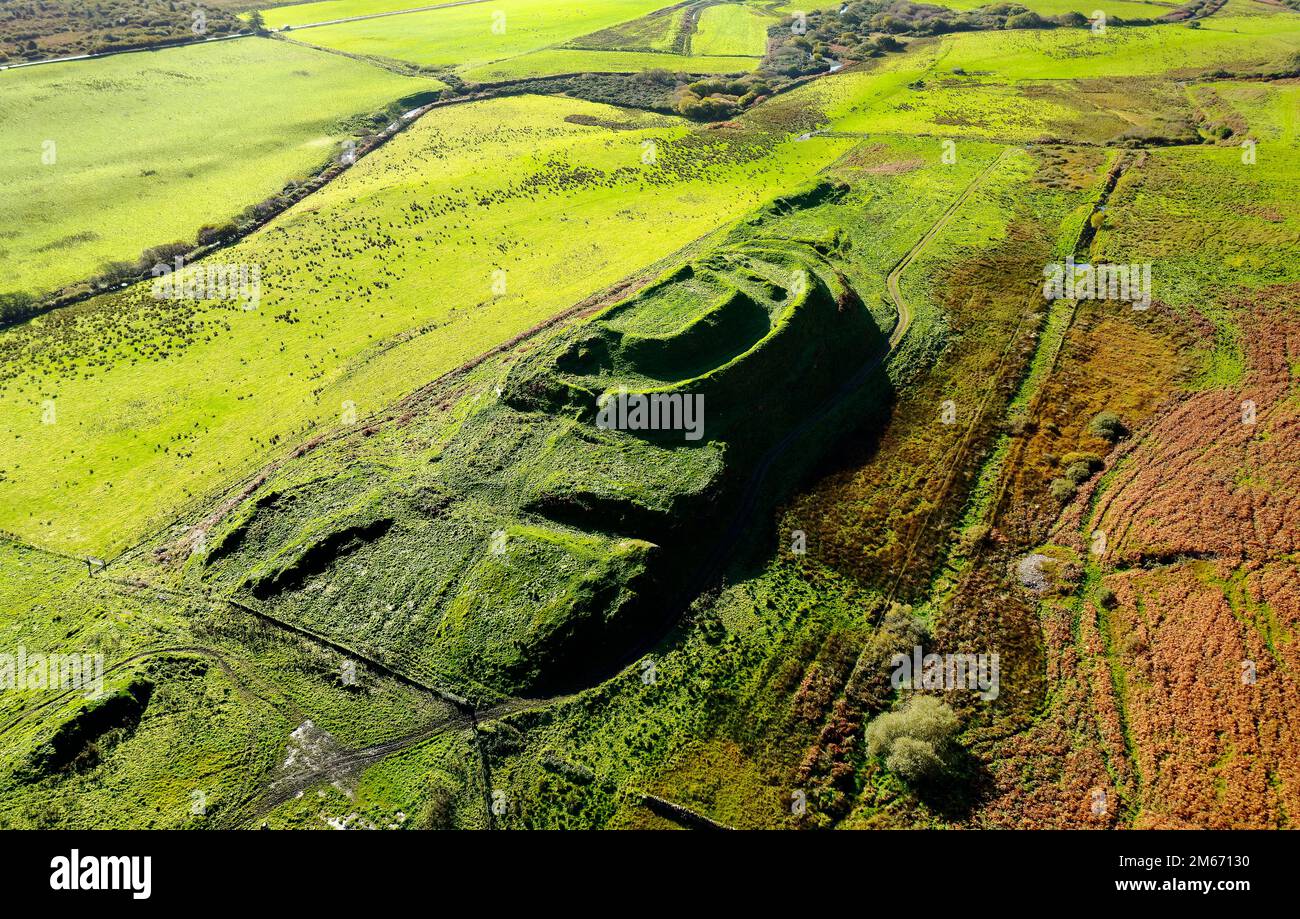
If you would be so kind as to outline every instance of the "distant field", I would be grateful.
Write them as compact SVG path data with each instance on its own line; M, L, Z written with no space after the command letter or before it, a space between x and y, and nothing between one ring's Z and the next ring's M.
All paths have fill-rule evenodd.
M684 6L677 8L665 8L636 19L580 36L567 43L566 47L595 50L679 52L685 48L684 20L689 8Z
M723 4L708 7L701 12L696 31L691 40L691 52L695 55L762 55L766 52L767 29L776 20L762 15L748 7L737 4Z
M1098 248L1113 263L1152 262L1153 296L1181 312L1195 311L1214 322L1219 334L1204 354L1199 382L1203 385L1240 385L1245 347L1237 316L1223 304L1242 291L1300 282L1300 266L1294 256L1300 235L1300 178L1290 157L1294 149L1275 142L1261 141L1254 164L1244 164L1240 147L1191 147L1152 151L1141 179L1119 183L1109 219L1098 235Z
M658 68L689 73L743 73L755 69L760 59L755 57L695 56L633 52L549 49L495 63L480 66L463 73L466 79L477 82L486 82L573 73L632 73Z
M1176 24L1148 27L1110 28L1101 36L1084 29L993 31L944 37L943 44L950 51L941 62L945 72L960 68L985 80L1020 79L1077 79L1108 76L1140 76L1170 73L1198 73L1224 67L1239 71L1284 65L1300 48L1300 15L1284 14L1268 17L1219 15L1206 19L1199 30Z
M1178 4L1174 3L1160 4L1140 2L1133 0L1017 0L1017 4L1045 16L1055 16L1070 12L1077 12L1090 17L1099 9L1108 16L1132 19L1151 19L1158 18L1171 12ZM992 0L945 0L941 5L954 10L964 11L992 5Z
M429 80L407 78L343 58L264 39L245 39L0 73L0 146L7 151L0 163L0 291L44 291L93 275L105 261L134 261L148 246L193 239L200 226L224 221L332 157L349 132L345 118L378 110L394 100L430 87ZM52 150L53 163L43 163L45 150Z
M82 0L44 0L36 4L6 0L0 6L0 64L104 52L193 38L193 14L197 4L178 4L172 0L97 0L93 4ZM241 31L242 25L230 10L250 5L254 0L208 0L203 5L208 35L222 35Z
M680 122L559 97L513 97L449 108L423 120L267 228L221 254L221 263L261 265L263 300L255 312L222 301L154 301L146 285L41 318L0 336L0 525L41 543L109 554L294 442L336 425L350 402L361 417L520 331L799 184L836 158L852 141L778 142L778 136L743 128L725 132L687 128ZM630 125L618 131L566 121L570 115ZM54 400L58 423L41 424L44 400ZM656 165L643 164L644 140L657 143ZM507 293L493 294L496 270L506 271Z
M602 28L639 17L665 5L663 0L587 0L577 5L561 5L545 0L501 0L492 3L476 4L328 26L303 31L297 38L315 45L351 53L386 57L429 67L446 67L464 70L544 48Z
M957 78L938 69L950 60L942 45L932 44L905 56L886 58L873 69L846 72L833 80L819 80L809 91L845 131L889 132L1024 142L1065 136L1101 143L1133 136L1164 136L1196 139L1190 124L1193 112L1183 92L1141 77L1111 79L1105 86L1092 86L1082 93L1072 81L1026 80L985 83L972 74Z
M322 0L316 2L279 6L262 10L264 22L269 28L279 29L285 26L296 27L305 24L397 11L440 5L448 0Z
M1197 92L1212 92L1227 106L1242 117L1250 135L1267 148L1273 141L1294 149L1300 142L1300 85L1275 83L1241 83L1219 82L1196 87ZM1283 156L1290 155L1282 151Z

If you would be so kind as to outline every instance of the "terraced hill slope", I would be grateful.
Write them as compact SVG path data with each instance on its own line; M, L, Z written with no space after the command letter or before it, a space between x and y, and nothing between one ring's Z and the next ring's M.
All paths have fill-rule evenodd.
M185 580L194 590L220 590L345 644L356 645L405 670L424 673L459 694L481 699L574 686L665 627L691 584L700 552L718 537L763 452L858 369L883 353L884 341L869 312L830 260L840 240L767 239L747 229L519 359L501 384L500 395L468 410L448 438L405 471L363 468L306 487L257 489L205 532L204 548L187 558ZM773 206L789 208L847 191L824 185ZM386 610L377 620L356 617L359 609ZM656 417L626 417L643 402Z

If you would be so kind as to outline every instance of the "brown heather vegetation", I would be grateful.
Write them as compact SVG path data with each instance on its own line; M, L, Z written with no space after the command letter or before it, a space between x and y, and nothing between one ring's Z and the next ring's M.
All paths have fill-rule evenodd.
M923 532L939 532L958 512L973 476L971 458L986 448L1032 349L1032 328L1026 321L1034 308L1035 291L1004 284L1007 277L1036 275L1047 255L1040 229L1024 221L1011 226L1005 245L976 261L948 266L943 283L935 285L953 338L965 336L964 348L949 350L939 357L937 370L907 385L879 439L846 443L839 467L791 502L782 529L804 529L810 544L818 546L819 561L875 587L890 589L896 576L901 578L901 599L925 587L940 547L934 539L917 539ZM957 404L957 424L940 424L941 403L950 398ZM951 480L947 473L958 467L966 470Z
M1095 605L1052 595L1041 604L1018 585L1011 571L1017 552L1042 540L1058 514L1058 505L1047 496L1048 486L1064 455L1085 450L1106 456L1111 445L1088 431L1088 421L1105 408L1115 411L1135 425L1145 423L1172 395L1190 368L1179 356L1194 345L1198 337L1168 311L1135 312L1105 301L1079 304L1050 377L1045 378L1031 418L1011 447L1018 458L1008 461L989 537L936 622L936 638L943 647L994 648L1001 654L1004 693L992 708L964 699L971 749L990 771L985 802L970 818L976 823L1022 827L1113 826L1121 819L1123 799L1132 793L1135 779L1128 765L1121 711L1107 663ZM1107 794L1105 813L1093 814L1094 792Z
M1241 388L1212 390L1193 395L1162 416L1129 451L1124 465L1097 501L1094 525L1113 535L1105 563L1119 604L1110 618L1117 669L1125 674L1124 704L1135 764L1143 782L1134 804L1136 826L1287 827L1300 804L1300 656L1295 641L1300 614L1296 553L1300 530L1300 407L1296 402L1296 367L1300 365L1300 289L1275 288L1238 307L1249 316L1241 328L1247 347L1247 372ZM1254 426L1242 422L1242 401L1254 400L1257 416ZM1254 663L1255 683L1242 679L1247 660Z
M1120 601L1111 621L1118 666L1126 675L1125 707L1135 767L1142 778L1133 820L1137 827L1287 827L1300 805L1300 686L1295 677L1300 660L1294 641L1300 606L1295 586L1299 572L1293 560L1249 565L1244 571L1227 561L1182 563L1151 570L1134 569L1108 577ZM1255 662L1255 684L1243 680L1243 660Z
M1300 548L1300 481L1295 474L1300 460L1300 418L1293 398L1295 386L1293 367L1300 361L1300 290L1280 289L1261 294L1241 336L1248 346L1248 370L1241 389L1208 391L1187 399L1159 420L1132 451L1125 466L1097 502L1096 525L1110 534L1111 564L1128 565L1186 555L1212 555L1241 562L1270 560ZM1244 401L1254 401L1258 420L1253 425L1242 423Z
M207 37L244 32L247 28L235 15L236 11L257 5L255 0L96 0L0 0L0 64L92 53L100 53L140 48L173 42L194 40L195 10L202 7Z
M1012 690L1005 709L968 735L974 751L993 771L996 790L973 817L976 823L1007 826L1288 827L1300 799L1296 626L1300 616L1294 537L1300 525L1295 472L1300 455L1294 373L1300 353L1299 293L1293 288L1268 291L1248 303L1234 304L1249 351L1243 386L1175 396L1190 368L1178 357L1211 328L1195 319L1180 329L1173 314L1107 314L1104 302L1080 311L1053 376L1015 488L1010 489L996 524L1022 545L1033 541L1054 514L1036 494L1033 472L1043 455L1071 447L1104 451L1104 444L1089 442L1086 422L1102 406L1119 412L1137 432L1110 457L1111 480L1093 479L1067 511L1054 537L1087 558L1086 536L1095 526L1110 534L1100 586L1085 587L1077 597L1046 598L1037 609L1047 697L1010 667L1003 682ZM941 618L935 634L947 646L967 636L1018 647L1005 622L1033 631L1033 604L971 574ZM1259 417L1254 428L1241 424L1241 402L1254 399ZM1244 661L1254 661L1257 682L1242 682ZM1106 813L1092 812L1097 789L1107 794ZM1113 596L1113 610L1096 602L1104 592ZM994 551L980 565L1010 560Z
M1189 378L1194 367L1186 357L1198 341L1197 327L1155 305L1150 312L1138 312L1105 300L1080 303L1051 376L1044 383L1038 410L1022 436L1023 450L1020 462L1008 464L1010 480L994 534L1022 547L1042 541L1058 514L1060 506L1047 494L1051 480L1062 473L1065 458L1074 453L1090 453L1103 457L1111 452L1112 444L1088 430L1089 421L1103 411L1113 411L1132 425L1144 423L1174 397L1178 386ZM1198 332L1207 335L1207 325Z

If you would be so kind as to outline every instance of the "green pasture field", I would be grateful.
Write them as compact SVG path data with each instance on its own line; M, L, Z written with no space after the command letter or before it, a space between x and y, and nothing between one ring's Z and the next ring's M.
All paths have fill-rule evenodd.
M804 180L852 144L844 139L799 144L747 127L719 133L576 100L519 96L453 107L424 119L275 223L214 258L214 263L261 266L261 304L253 311L231 301L153 300L148 284L43 317L3 334L0 367L0 467L1 525L43 544L109 555L297 440L340 423L351 402L362 416ZM572 123L574 115L633 127L630 131ZM658 145L655 165L646 166L647 140ZM42 424L43 408L52 403L57 422ZM493 293L502 270L507 293Z
M634 19L663 6L663 0L588 0L576 5L558 4L545 0L501 0L493 3L475 4L327 26L302 31L293 37L317 46L357 54L383 57L435 68L451 68L462 71L545 48L611 25Z
M870 66L847 70L830 79L818 80L807 89L809 96L834 122L837 130L868 133L888 133L1024 143L1054 137L1102 144L1132 134L1189 133L1193 108L1183 93L1175 87L1143 78L1119 78L1082 87L1074 82L1036 80L984 83L976 76L950 73L942 43L924 43L906 55L886 58Z
M693 55L749 55L760 56L765 53L767 44L767 28L776 21L742 4L722 4L705 8L700 15L696 30L691 39L691 50Z
M1217 82L1197 86L1192 89L1199 102L1205 93L1211 93L1244 120L1249 136L1261 144L1272 147L1276 154L1300 146L1300 83L1251 83Z
M1109 17L1119 17L1127 19L1156 19L1171 12L1175 5L1138 2L1130 0L1036 0L1017 0L1017 5L1025 7L1045 17L1077 12L1090 17L1099 9ZM985 6L994 5L988 0L946 0L941 5L954 10L963 11L972 10Z
M7 152L0 166L0 293L20 290L38 294L93 275L106 261L133 261L149 246L193 239L201 226L223 222L336 156L342 139L351 134L348 117L379 110L401 97L430 88L430 80L403 77L340 57L263 39L250 38L0 73L0 143Z
M1198 314L1214 323L1217 334L1201 356L1200 385L1238 385L1244 369L1244 345L1239 324L1253 289L1300 281L1300 267L1293 256L1300 245L1300 175L1293 160L1294 147L1264 138L1257 146L1253 165L1242 161L1246 151L1236 145L1153 150L1139 173L1119 183L1097 241L1105 260L1118 264L1151 262L1153 298L1183 315Z
M689 7L667 8L650 13L637 19L621 23L580 36L567 43L566 47L589 50L674 52L685 46L681 32Z
M486 83L576 73L632 73L662 68L670 71L697 74L738 74L752 71L759 63L758 57L740 57L685 55L624 51L595 51L559 48L542 50L494 63L477 66L461 74L467 80Z
M1193 29L1179 23L1144 27L1113 27L1098 35L1086 29L992 31L944 36L942 68L949 71L960 69L986 82L1035 79L1080 79L1115 76L1195 75L1223 68L1242 73L1283 69L1300 49L1300 14L1280 10L1273 16L1227 15L1223 12L1201 21L1201 28Z
M408 10L440 5L447 0L322 0L315 2L270 7L261 11L267 28L280 29L286 26L291 28L318 22L329 22L353 17Z

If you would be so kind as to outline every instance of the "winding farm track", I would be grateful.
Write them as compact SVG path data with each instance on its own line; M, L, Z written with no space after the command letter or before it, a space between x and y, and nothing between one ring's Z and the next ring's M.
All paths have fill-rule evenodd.
M914 312L903 296L898 282L902 274L920 252L941 232L988 175L1016 148L1004 149L987 167L978 174L890 272L887 278L887 286L898 314L898 321L889 338L887 347L873 356L824 401L806 416L802 423L789 431L761 457L747 482L738 508L719 541L686 592L685 602L718 583L748 529L759 502L767 476L778 460L813 428L828 417L863 386L897 351L911 325ZM682 607L678 604L670 604L672 610Z
M337 747L315 757L304 767L250 783L252 788L232 806L215 815L213 827L238 828L266 815L313 786L343 780L392 755L450 731L473 730L475 751L483 775L488 775L487 763L478 747L478 725L519 712L568 701L570 695L541 698L513 697L481 709L449 691L429 684L316 633L257 610L230 597L210 597L158 587L147 583L107 579L123 586L154 591L161 595L181 595L211 601L222 601L271 625L355 659L371 670L433 696L446 705L448 710L414 730L361 749ZM292 723L304 723L308 716L289 698L274 699L254 689L218 649L200 645L177 645L143 650L103 668L105 678L151 656L198 655L213 660L240 695L265 703ZM0 727L0 737L27 720L84 691L74 687L57 693L18 713ZM491 822L490 802L487 814Z
M898 320L888 342L891 352L898 346L911 324L913 313L902 294L900 286L901 276L925 247L945 228L952 218L988 175L992 173L1011 153L1014 148L1006 148L972 180L957 198L889 273L886 279L887 290L898 314Z
M449 732L477 728L480 723L492 721L508 715L554 703L563 699L526 700L512 699L489 708L471 713L455 711L434 718L416 730L361 749L339 749L314 760L305 768L283 774L272 782L261 797L244 801L229 813L227 819L238 825L263 817L314 786L347 778L392 755Z

